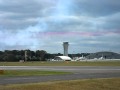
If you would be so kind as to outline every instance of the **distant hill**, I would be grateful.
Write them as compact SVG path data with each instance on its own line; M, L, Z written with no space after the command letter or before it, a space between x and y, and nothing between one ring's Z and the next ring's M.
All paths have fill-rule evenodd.
M99 52L93 53L85 57L88 59L101 58L102 57L106 59L120 59L120 54L112 52L105 51L103 52Z

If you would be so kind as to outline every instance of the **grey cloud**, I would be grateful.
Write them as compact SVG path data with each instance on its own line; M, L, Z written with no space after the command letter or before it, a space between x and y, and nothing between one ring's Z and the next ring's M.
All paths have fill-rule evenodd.
M24 13L22 12L26 13L30 12L31 14L31 10L33 12L39 12L39 10L40 10L47 7L48 6L43 6L47 3L45 3L41 1L41 3L39 3L35 0L28 0L30 1L22 0L16 0L18 1L14 0L11 1L7 0L2 1L5 3L0 3L0 10L2 11L11 12L20 13L20 12Z
M120 1L118 0L90 0L92 1L86 0L78 0L74 1L76 2L76 7L74 8L78 10L76 12L79 14L77 15L81 14L85 15L98 16L96 17L100 16L104 16L119 12L120 10Z
M31 49L30 46L20 45L12 45L14 46L7 45L4 43L0 43L0 45L1 49L0 50L21 50Z
M120 13L120 1L118 0L98 0L71 0L73 1L72 5L70 9L72 8L70 15L56 16L52 14L56 10L55 6L56 8L55 2L58 0L29 0L29 2L25 0L1 0L4 2L0 2L0 47L3 49L34 49L44 49L48 51L53 53L55 52L62 52L62 41L66 41L70 42L70 52L73 53L73 51L78 52L78 53L83 51L84 52L102 50L107 50L111 49L118 52L119 50L120 43L119 42L120 36L119 38L119 33L114 33L115 29L119 30L120 16L119 11ZM82 32L87 35L82 35L82 33L78 34L76 33ZM55 50L59 48L59 51ZM72 32L76 32L74 33L72 35ZM56 33L51 33L54 32ZM109 33L111 32L112 34Z
M45 6L46 3L38 3L38 2L33 0L29 0L29 3L28 1L20 0L17 1L15 0L12 1L6 0L2 2L4 2L5 3L0 3L0 14L1 12L0 20L0 24L4 27L9 27L6 29L16 29L20 28L18 29L24 28L31 25L35 25L38 21L34 21L38 18L43 17L42 13L44 9L48 7L50 5ZM29 20L27 23L27 20L31 19L32 17L33 21L30 22ZM26 24L25 22L26 20Z
M103 26L102 24L103 28L111 30L116 30L114 29L119 30L120 28L120 24L119 26L120 20L120 16L119 18L120 15L120 11L119 13L115 13L106 17L103 17L104 22L105 22Z

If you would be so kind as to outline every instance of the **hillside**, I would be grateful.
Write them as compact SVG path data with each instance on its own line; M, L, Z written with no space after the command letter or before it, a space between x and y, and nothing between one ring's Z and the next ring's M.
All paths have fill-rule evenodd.
M108 52L107 51L103 52L98 52L91 54L86 57L88 59L101 58L102 57L106 59L120 59L120 54L112 52Z

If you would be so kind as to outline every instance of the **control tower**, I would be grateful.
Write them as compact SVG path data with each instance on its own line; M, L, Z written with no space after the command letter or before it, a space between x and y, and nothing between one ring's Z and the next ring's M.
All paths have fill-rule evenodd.
M64 54L64 56L68 56L68 46L69 46L68 42L63 42Z

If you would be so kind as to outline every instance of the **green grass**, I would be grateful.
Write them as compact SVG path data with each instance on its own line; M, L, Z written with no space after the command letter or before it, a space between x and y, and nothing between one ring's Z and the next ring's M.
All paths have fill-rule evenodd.
M120 90L120 78L110 78L108 79L87 79L79 80L63 81L58 81L50 82L42 83L22 84L7 85L3 86L5 85L0 85L0 90Z
M3 74L0 75L0 77L5 76L33 76L46 75L57 75L68 74L72 74L70 72L66 72L52 71L47 71L33 70L35 71L31 70L5 70Z
M23 63L17 62L0 62L0 66L120 66L120 61L103 61L99 62L101 61L89 62L82 62L78 61L76 62L27 62Z

